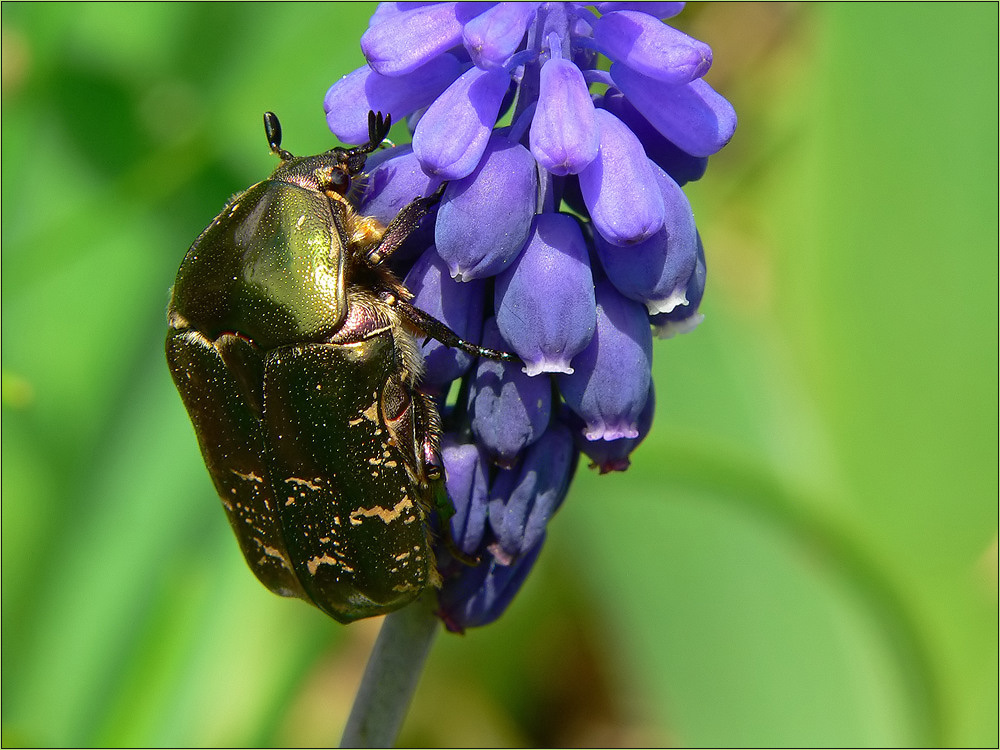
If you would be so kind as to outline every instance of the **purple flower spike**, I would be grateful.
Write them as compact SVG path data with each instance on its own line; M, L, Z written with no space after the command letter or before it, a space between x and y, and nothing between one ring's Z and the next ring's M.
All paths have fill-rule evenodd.
M450 521L452 537L459 549L469 555L475 555L483 539L485 529L489 496L488 492L487 463L485 455L475 444L459 443L447 435L442 442L441 450L446 474L446 488L455 508L455 514Z
M331 86L323 103L329 125L345 142L366 143L369 109L405 119L413 144L374 151L345 197L361 214L384 223L425 213L400 246L379 256L413 296L411 302L468 342L519 356L518 364L471 356L430 339L420 341L424 365L415 376L415 389L438 402L442 418L417 429L423 452L434 462L437 441L447 480L436 485L429 522L440 587L438 615L453 632L487 624L499 617L514 597L539 554L550 518L562 502L582 452L601 473L626 470L633 450L650 430L655 408L651 372L653 330L663 337L692 329L702 317L698 310L705 287L705 260L689 203L679 186L703 176L709 158L731 138L737 121L732 107L702 79L713 60L709 46L661 22L684 8L681 2L401 2L379 3L361 43L369 64ZM431 202L405 210L415 197L440 195ZM448 493L456 510L446 531ZM482 563L465 566L458 550ZM485 306L491 293L495 318Z
M577 174L597 157L600 144L594 106L587 85L579 68L567 59L551 58L541 67L539 103L533 116L530 132L530 149L538 163L551 173L556 175Z
M633 70L661 82L673 85L679 85L704 76L712 63L712 52L709 46L665 24L644 12L624 10L607 14L593 22L594 43L600 51L612 60L626 65Z
M498 3L467 23L463 32L463 40L473 62L477 67L488 69L501 67L519 47L540 3L534 2L521 2L517 3Z
M534 161L527 149L498 133L490 138L480 163L470 175L448 185L441 204L435 229L435 240L439 254L447 263L453 277L464 281L494 275L510 265L528 239L536 203L537 177Z
M593 5L600 13L605 14L625 10L640 11L656 18L663 19L675 16L683 10L685 3L681 2L598 2Z
M376 72L384 76L400 76L412 72L443 52L461 43L463 25L484 9L472 3L443 2L429 4L395 13L387 13L378 17L361 38L361 46L370 67Z
M622 297L606 279L596 284L597 328L591 343L574 359L575 373L557 376L561 392L567 404L586 424L584 435L588 440L628 438L638 438L638 419L648 397L652 349L652 338L646 310L640 303Z
M670 312L678 306L687 304L686 289L696 263L698 241L694 219L689 202L680 187L663 171L654 166L666 209L664 227L645 242L626 248L611 245L598 235L594 239L599 258L608 278L621 293L646 305L651 314Z
M439 593L439 615L448 631L462 633L466 628L486 625L496 620L506 609L518 591L537 558L542 546L544 537L535 547L524 554L511 565L505 565L490 555L477 566L465 566L457 578L445 581Z
M392 77L380 75L367 66L358 69L339 80L328 91L323 101L329 129L345 143L363 143L368 139L367 116L369 110L391 114L393 121L400 121L409 114L429 104L459 76L459 62L452 54L442 54L408 74Z
M498 542L491 549L498 560L510 564L526 551L534 547L543 537L546 525L563 501L575 466L577 454L570 431L565 425L555 422L538 441L529 448L521 464L514 470L499 472L490 490L488 520Z
M614 471L626 471L630 465L630 455L646 437L651 429L655 408L655 388L651 381L647 402L638 419L638 436L634 438L620 438L613 440L602 439L591 441L584 438L582 430L583 422L575 415L569 420L571 425L581 428L574 434L576 447L582 451L591 461L590 468L596 468L601 475Z
M537 440L548 426L551 410L552 384L548 378L528 378L518 365L481 359L476 372L476 377L468 399L472 417L471 425L473 433L498 465L508 468L512 466L523 449ZM483 345L502 350L505 345L494 320L490 318L484 326Z
M704 252L700 236L697 241L697 261L696 266L686 286L686 296L688 303L682 306L676 307L672 312L651 316L650 320L655 330L657 337L663 339L694 330L704 320L704 315L698 311L704 292L706 280L706 265Z
M547 372L573 373L571 361L592 339L596 325L596 307L592 275L586 246L580 227L572 217L564 214L542 214L535 217L529 242L511 267L498 276L495 289L495 306L498 325L503 336L525 363L525 372L531 377Z
M598 155L579 175L580 189L596 230L614 245L626 245L641 242L656 233L663 224L664 212L662 197L651 166L638 139L618 118L604 110L596 110L595 114L600 130L601 147Z
M640 74L619 63L611 65L611 76L615 84L653 126L667 138L684 151L695 156L709 156L720 150L731 139L736 127L736 115L732 105L703 80L698 79L679 86L669 85Z
M646 120L624 96L621 92L615 89L609 89L600 100L599 106L615 115L632 130L640 140L649 159L669 174L679 186L700 179L705 173L708 162L708 157L695 157L683 151L667 139Z
M421 255L405 278L404 285L415 294L413 304L444 323L463 339L475 344L479 343L481 337L485 288L484 281L474 281L466 283L456 282L449 276L444 262L432 246ZM472 356L455 348L446 346L433 339L427 339L421 348L425 364L423 383L428 390L446 393L451 381L462 376L472 364Z
M413 136L413 148L425 171L443 179L459 179L473 172L483 154L509 83L508 75L502 70L484 70L472 68L455 81L426 111L420 119Z

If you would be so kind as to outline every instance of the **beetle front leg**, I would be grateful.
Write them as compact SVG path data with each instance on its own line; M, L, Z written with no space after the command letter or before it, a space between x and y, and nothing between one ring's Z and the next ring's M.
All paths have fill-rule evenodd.
M416 198L401 209L388 225L379 242L367 255L367 260L370 265L375 266L384 262L392 255L415 230L420 220L440 201L447 183L443 182L430 196Z
M401 316L423 333L447 346L455 348L474 356L500 361L514 363L522 362L516 355L476 345L462 339L446 325L432 316L409 303L397 298L395 302L395 306Z

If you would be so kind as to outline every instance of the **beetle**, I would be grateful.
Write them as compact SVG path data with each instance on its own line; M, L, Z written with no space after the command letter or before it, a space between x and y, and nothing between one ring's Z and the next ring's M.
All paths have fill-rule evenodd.
M443 528L453 509L445 491L439 447L440 419L433 399L418 388L423 365L417 337L429 337L477 356L516 362L514 355L473 345L410 303L414 296L384 264L440 198L444 185L431 196L414 198L386 225L360 214L351 203L351 187L368 157L386 138L392 118L369 112L369 143L352 148L338 147L314 156L296 157L282 148L280 122L270 111L264 115L265 135L280 163L270 176L234 196L190 247L179 268L169 301L166 352L172 377L192 421L205 462L247 563L262 583L276 594L302 598L344 623L396 610L439 583L428 516L437 507Z

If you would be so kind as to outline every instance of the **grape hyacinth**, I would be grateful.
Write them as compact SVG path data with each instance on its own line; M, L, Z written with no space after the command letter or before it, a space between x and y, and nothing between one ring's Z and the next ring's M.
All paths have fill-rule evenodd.
M450 521L454 546L481 562L473 567L456 561L440 544L439 617L455 632L494 621L512 600L539 553L549 521L565 497L581 451L601 473L628 468L630 454L652 426L654 400L651 370L653 332L665 337L695 327L705 282L704 254L691 208L680 186L703 175L708 158L729 142L737 123L733 107L703 79L713 60L710 47L662 22L684 8L680 2L512 3L381 3L360 42L368 63L331 86L323 102L329 127L345 144L366 142L369 109L407 119L413 143L387 148L370 157L359 209L387 224L405 204L447 183L439 207L391 260L421 307L471 342L517 353L524 366L479 359L429 340L422 345L427 364L422 388L439 397L445 433L442 444L447 489L457 511ZM458 397L445 402L454 381L459 380ZM597 68L602 56L610 61L609 71Z

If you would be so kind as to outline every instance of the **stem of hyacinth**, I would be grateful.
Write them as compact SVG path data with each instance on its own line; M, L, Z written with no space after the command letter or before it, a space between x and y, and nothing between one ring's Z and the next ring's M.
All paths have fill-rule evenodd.
M435 636L440 629L440 622L433 612L434 597L425 595L410 605L386 616L369 659L340 743L340 747L385 748L393 746L407 712Z

